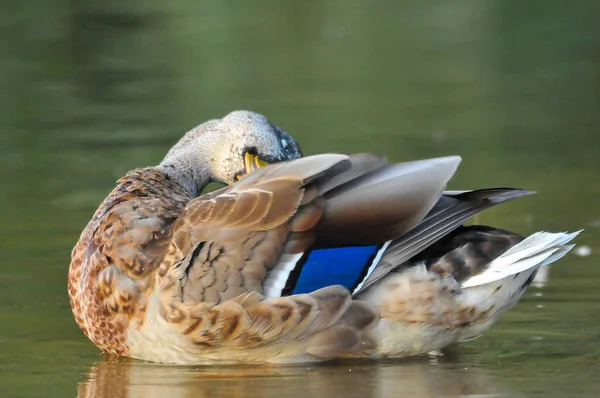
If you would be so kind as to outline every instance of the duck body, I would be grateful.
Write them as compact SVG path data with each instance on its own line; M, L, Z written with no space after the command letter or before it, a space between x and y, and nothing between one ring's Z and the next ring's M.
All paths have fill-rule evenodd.
M300 158L299 149L291 137L258 114L238 111L185 136L158 166L135 170L124 176L98 209L73 250L69 276L69 294L76 321L90 340L104 352L157 362L184 364L244 363L299 363L347 357L397 357L423 354L479 336L519 300L540 267L563 256L575 234L541 232L525 238L511 232L489 227L463 225L471 216L487 208L532 193L521 189L499 188L457 192L443 191L460 162L459 156L393 164L378 156L326 154ZM228 147L206 161L207 136L219 140L241 130L230 151ZM229 184L222 189L198 196L210 179ZM258 168L265 159L275 164Z

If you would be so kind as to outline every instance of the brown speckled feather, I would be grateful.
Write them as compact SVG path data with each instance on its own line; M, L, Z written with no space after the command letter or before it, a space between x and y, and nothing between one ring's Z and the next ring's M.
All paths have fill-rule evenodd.
M233 186L193 199L185 189L156 169L139 169L122 178L87 226L73 252L69 278L69 293L77 322L90 339L106 352L163 362L202 362L194 356L223 361L274 361L301 356L333 356L354 350L360 343L361 332L376 320L376 312L366 304L353 303L348 291L336 285L307 294L266 300L261 295L261 282L283 251L304 250L313 240L314 228L323 214L323 201L316 193L319 179L333 177L351 166L346 155L323 155L315 158L302 159L290 164L280 164L260 169ZM159 341L176 339L181 348L175 348ZM261 347L260 352L242 351L253 347ZM177 350L185 352L186 358L177 357Z
M283 249L284 243L291 232L309 232L320 219L319 202L317 198L299 208L303 197L307 180L347 160L343 155L331 155L331 157L318 157L323 163L295 161L292 169L289 164L280 164L259 170L218 195L211 195L208 199L203 196L191 202L181 214L173 228L173 240L159 275L164 274L177 262L177 269L183 273L181 285L183 296L216 304L249 291L262 292L261 282L269 268L274 265Z
M461 227L470 216L486 208L531 193L508 188L458 192L442 192L461 160L456 156L387 165L385 159L372 154L348 155L326 154L303 158L293 138L257 113L239 111L197 127L185 135L156 167L135 170L124 176L94 214L73 250L68 285L71 304L78 326L101 349L112 354L165 363L194 364L253 362L297 363L322 360L326 358L418 355L479 336L516 303L541 266L557 260L573 247L568 244L578 233L537 233L525 239L505 231L483 227ZM353 294L335 283L341 279L320 278L319 268L309 271L318 284L297 291L308 291L327 286L309 293L286 296L310 259L310 250L349 245L383 245ZM230 185L208 194L198 196L210 181ZM315 265L331 275L327 268L337 260Z
M153 288L155 273L161 263L171 237L171 226L191 197L181 186L159 171L150 168L132 171L118 181L118 185L102 203L85 229L73 251L69 275L69 294L72 308L77 322L83 331L98 347L107 352L119 355L127 353L127 331L132 321L143 322L147 295Z
M69 289L73 308L78 324L96 345L107 352L161 362L198 363L203 361L295 361L300 358L339 356L357 350L362 338L362 351L367 345L361 335L377 318L376 311L368 304L352 300L349 291L339 286L330 286L308 294L263 299L261 283L282 254L290 255L306 251L316 240L347 244L392 237L416 224L434 204L458 164L459 158L444 158L387 166L383 158L372 155L345 155L325 154L260 168L233 185L194 199L188 190L158 169L140 169L124 177L98 210L74 250L70 272ZM394 219L381 228L378 221ZM382 206L371 206L374 199L382 202ZM403 182L408 186L402 189L394 189ZM358 229L357 219L366 223Z
M523 238L505 231L484 227L464 227L460 226L473 212L529 193L508 188L441 194L461 159L453 156L386 166L384 159L373 155L341 155L325 154L259 168L228 187L194 198L198 184L164 166L136 170L123 177L89 222L73 251L69 277L69 293L77 324L98 347L109 353L158 362L196 364L247 362L305 362L337 357L396 356L419 354L478 336L515 302L534 274L536 263L528 273L521 272L510 286L474 281L480 274L486 282L494 259ZM266 283L264 278L277 272L308 249L354 244L378 244L392 239L379 264L353 297L343 286L333 285L309 293L282 297ZM576 235L540 235L549 247L548 256L559 256L571 246L560 247ZM463 289L464 280L472 281L473 288Z
M375 320L375 313L367 306L353 305L349 292L341 287L333 286L308 294L267 300L263 300L261 283L269 269L276 263L290 234L309 235L322 214L322 201L316 196L303 202L306 187L323 175L348 167L347 157L342 155L327 155L261 169L219 194L195 199L186 207L173 227L173 239L158 274L157 283L163 297L161 313L173 325L179 328L193 343L206 349L226 346L247 348L270 345L285 346L296 340L304 340L302 351L315 356L331 356L354 349L360 342L360 331ZM344 314L355 312L345 318L360 320L333 327Z

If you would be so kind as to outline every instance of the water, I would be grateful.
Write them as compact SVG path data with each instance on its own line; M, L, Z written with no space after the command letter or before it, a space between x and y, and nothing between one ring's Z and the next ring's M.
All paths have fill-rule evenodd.
M453 1L356 2L343 0L290 2L152 1L113 1L77 2L54 0L32 6L24 2L1 2L0 11L0 176L4 182L0 194L0 380L2 396L221 396L225 397L388 396L598 396L600 360L600 266L599 155L600 55L599 4L588 0L574 7L567 2ZM550 269L543 287L535 288L484 337L464 345L454 356L403 361L338 363L317 366L205 368L164 366L102 357L74 324L65 289L70 250L93 211L121 175L134 167L156 164L182 133L200 122L242 108L263 112L297 138L306 153L367 150L386 153L392 161L451 154L462 154L464 161L450 188L456 189L508 185L534 189L541 193L483 212L480 222L520 231L586 229L577 242L592 249L589 256L570 254Z

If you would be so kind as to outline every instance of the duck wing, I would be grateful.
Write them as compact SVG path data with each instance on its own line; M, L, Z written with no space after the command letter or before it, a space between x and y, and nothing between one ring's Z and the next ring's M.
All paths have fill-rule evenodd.
M515 188L487 188L470 191L446 191L424 219L416 226L408 232L390 241L381 257L381 261L373 265L373 270L368 276L352 293L356 294L367 289L386 275L391 271L413 263L412 258L431 246L437 247L437 242L450 233L461 226L474 215L493 206L518 198L529 195L536 192ZM406 262L411 259L411 263Z
M447 181L455 171L461 158L455 157L387 165L384 159L373 155L339 155L328 154L308 157L259 169L232 186L191 201L173 226L171 243L158 274L157 285L162 298L160 313L198 346L215 349L219 347L276 347L288 350L291 342L303 341L299 352L326 357L354 350L360 341L360 332L376 318L374 310L359 301L352 301L350 292L334 282L319 290L283 297L264 298L263 282L268 274L282 258L300 255L316 245L367 244L405 232L417 225L439 199ZM404 180L412 189L395 190ZM383 206L401 201L404 206ZM380 203L373 211L374 199Z

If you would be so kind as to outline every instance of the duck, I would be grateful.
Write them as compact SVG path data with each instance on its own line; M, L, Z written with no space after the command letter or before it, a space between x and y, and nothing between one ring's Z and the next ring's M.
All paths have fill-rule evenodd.
M383 156L371 153L346 154L330 153L305 156L292 136L259 113L235 110L222 118L208 121L187 132L156 166L135 169L123 176L97 209L72 250L68 278L68 292L75 321L87 337L104 353L160 363L196 365L249 363L294 364L349 358L393 358L424 355L479 337L519 301L541 267L560 259L575 245L570 243L581 231L552 233L541 231L526 237L511 231L484 225L466 225L469 219L485 209L534 193L526 189L501 187L449 192L446 187L462 160L458 155L392 163ZM223 186L211 192L203 192L211 181Z

